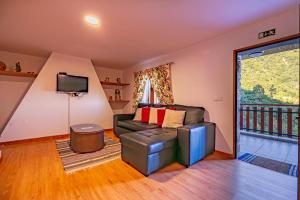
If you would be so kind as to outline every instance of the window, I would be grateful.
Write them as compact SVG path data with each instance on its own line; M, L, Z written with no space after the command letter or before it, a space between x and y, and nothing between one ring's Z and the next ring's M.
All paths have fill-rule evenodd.
M159 102L158 98L157 97L151 84L151 82L149 79L146 81L145 88L143 96L141 103L153 103L158 104Z

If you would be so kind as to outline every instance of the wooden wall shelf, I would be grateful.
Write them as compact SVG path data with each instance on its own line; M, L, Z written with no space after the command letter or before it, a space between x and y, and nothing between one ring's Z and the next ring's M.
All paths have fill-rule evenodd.
M10 76L25 77L30 77L34 78L37 77L38 74L34 73L21 72L7 71L0 71L0 75Z
M123 91L123 88L118 88L119 87L127 86L131 85L127 83L109 82L105 81L100 81L101 85L102 83L103 88L108 96L113 95L111 90L113 90L117 88ZM112 101L108 100L109 103L113 111L114 110L121 110L131 101L125 100L121 100L117 101L113 100Z
M126 100L121 100L119 101L109 101L110 104L112 109L115 110L121 110L130 102Z
M100 81L100 82L102 85L106 85L121 86L126 86L131 85L127 83L123 83L111 82Z

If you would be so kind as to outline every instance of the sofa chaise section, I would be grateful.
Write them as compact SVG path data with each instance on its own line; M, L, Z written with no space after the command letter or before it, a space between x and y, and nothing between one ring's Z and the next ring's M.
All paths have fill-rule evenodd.
M122 134L136 131L140 131L150 129L158 128L158 125L154 124L150 124L137 121L133 121L134 115L135 114L116 114L115 116L114 114L114 119L113 124L114 122L113 129L114 127L114 132L118 137Z
M176 159L177 138L177 134L176 129L163 129L152 129L124 134L120 135L121 145L121 153L122 159L131 165L139 171L146 176L163 167L175 161Z

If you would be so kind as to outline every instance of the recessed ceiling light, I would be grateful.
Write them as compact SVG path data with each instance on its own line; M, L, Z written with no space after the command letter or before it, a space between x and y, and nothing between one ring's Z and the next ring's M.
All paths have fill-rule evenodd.
M99 23L98 19L92 16L85 16L85 20L88 24L93 25L99 25Z

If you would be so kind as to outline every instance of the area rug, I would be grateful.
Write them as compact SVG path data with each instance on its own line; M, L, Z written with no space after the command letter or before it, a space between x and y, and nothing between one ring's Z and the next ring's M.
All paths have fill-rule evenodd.
M239 160L247 162L261 167L269 169L275 171L292 176L297 177L298 177L298 166L296 165L291 164L263 157L254 155L249 153L246 153L238 157Z
M66 173L71 173L76 171L81 170L100 165L109 161L116 160L114 159L120 158L121 152L121 146L120 142L116 142L111 139L112 138L106 137L105 137L104 141L106 146L102 149L98 151L90 153L87 153L81 154L73 152L70 147L70 141L69 139L63 140L57 140L56 143L56 147L57 149L62 162L63 167Z

